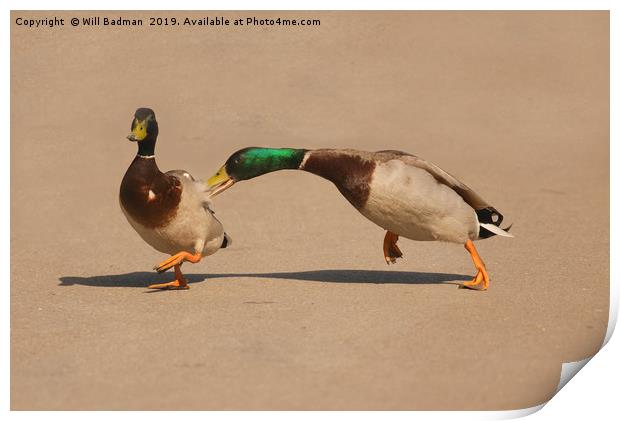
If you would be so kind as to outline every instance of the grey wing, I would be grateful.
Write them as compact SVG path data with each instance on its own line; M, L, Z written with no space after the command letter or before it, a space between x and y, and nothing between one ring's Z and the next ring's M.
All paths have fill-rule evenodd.
M414 155L400 151L392 150L377 151L377 154L383 155L383 159L387 160L394 159L398 159L410 165L423 169L433 176L438 182L449 187L462 197L464 201L476 210L483 209L491 206L469 187L450 174L431 162L425 160Z
M384 150L376 152L380 159L387 161L393 159L398 159L410 165L423 169L433 176L438 182L449 187L458 194L470 206L474 209L480 223L489 223L499 227L503 219L503 215L482 198L469 187L450 174L431 162L425 160L414 155L405 152L394 150Z

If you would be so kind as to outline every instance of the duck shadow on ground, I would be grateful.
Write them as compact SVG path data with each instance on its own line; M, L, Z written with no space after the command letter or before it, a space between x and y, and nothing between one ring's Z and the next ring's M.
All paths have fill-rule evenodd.
M364 270L317 270L313 271L256 273L218 273L196 274L184 274L189 283L198 283L209 279L228 278L262 278L309 281L315 282L350 283L388 284L448 284L459 285L459 281L471 280L471 276L458 274L399 271ZM60 286L80 285L98 287L125 287L144 288L153 283L166 282L171 276L163 276L153 272L132 272L132 273L109 275L103 275L87 277L65 276L59 278Z

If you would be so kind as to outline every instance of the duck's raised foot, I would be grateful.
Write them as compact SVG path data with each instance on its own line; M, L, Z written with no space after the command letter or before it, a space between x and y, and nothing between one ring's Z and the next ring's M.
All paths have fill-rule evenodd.
M160 273L166 271L171 268L179 265L186 261L193 263L198 263L201 259L201 253L192 254L187 252L183 251L172 256L154 267L153 269Z
M387 231L384 240L383 249L385 261L389 265L390 263L395 264L397 258L402 258L403 254L399 248L396 243L397 243L399 236L391 231Z

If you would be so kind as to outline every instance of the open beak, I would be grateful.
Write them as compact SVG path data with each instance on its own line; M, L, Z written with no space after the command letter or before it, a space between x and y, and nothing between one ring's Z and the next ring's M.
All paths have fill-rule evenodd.
M207 180L207 185L211 188L210 193L210 197L213 197L221 193L232 186L236 182L231 178L229 177L226 171L225 167L221 167L216 173L216 174Z

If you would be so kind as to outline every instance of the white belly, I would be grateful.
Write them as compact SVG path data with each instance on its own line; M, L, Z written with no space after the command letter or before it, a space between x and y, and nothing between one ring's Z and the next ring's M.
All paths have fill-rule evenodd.
M427 241L433 240L464 243L469 239L477 239L479 227L476 212L451 188L437 182L429 173L422 169L408 165L396 159L377 165L371 182L369 198L361 213L370 220L385 229L412 240Z

